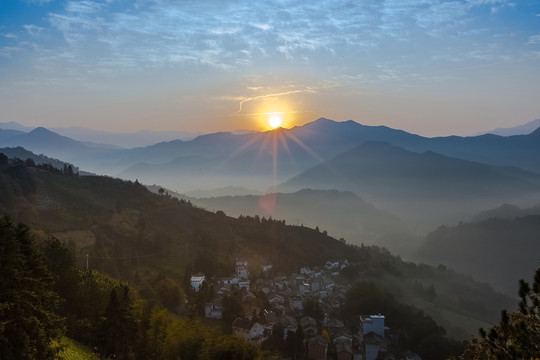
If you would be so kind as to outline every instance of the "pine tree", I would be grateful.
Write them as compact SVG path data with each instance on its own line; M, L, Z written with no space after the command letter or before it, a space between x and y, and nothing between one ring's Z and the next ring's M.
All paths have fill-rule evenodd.
M488 331L480 329L481 339L475 339L468 346L461 359L535 359L540 358L540 267L536 272L532 289L528 283L521 279L520 283L519 298L520 296L519 309L517 312L509 313L505 310L502 311L500 322Z
M9 218L3 217L0 221L0 359L4 360L19 359L54 359L58 349L53 344L62 336L63 326L63 320L55 312L59 303L58 295L51 290L53 281L45 264L43 256L33 239L27 227L21 224L17 225L13 224Z

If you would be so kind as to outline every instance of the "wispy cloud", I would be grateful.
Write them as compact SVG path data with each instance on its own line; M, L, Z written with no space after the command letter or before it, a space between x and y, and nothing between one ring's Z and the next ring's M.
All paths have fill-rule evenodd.
M81 54L80 47L103 48L100 55L115 58L121 55L142 64L204 63L218 68L234 70L266 58L273 58L304 63L315 56L322 56L335 59L335 54L340 51L366 52L371 50L385 39L412 40L415 33L422 32L435 36L449 30L461 18L465 17L471 7L504 3L500 1L469 1L461 2L394 0L382 3L374 1L350 2L343 0L332 0L319 4L304 0L297 1L283 0L277 5L264 2L193 2L145 1L124 7L114 6L107 2L87 0L68 2L63 12L49 13L49 20L52 26L61 32L76 56Z
M31 24L26 24L22 26L31 37L35 37L39 36L44 29L45 28L41 27Z
M536 35L534 35L529 37L527 43L530 44L540 44L540 34Z

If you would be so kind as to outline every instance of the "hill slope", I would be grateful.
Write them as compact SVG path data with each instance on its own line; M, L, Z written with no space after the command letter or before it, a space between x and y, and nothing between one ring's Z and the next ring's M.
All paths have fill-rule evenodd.
M312 228L318 227L327 231L336 238L344 238L350 243L359 245L363 243L375 243L378 238L387 234L407 232L407 228L398 218L387 212L379 210L371 204L363 200L353 193L334 190L315 190L305 189L294 193L272 193L260 196L231 196L195 199L190 199L193 203L212 210L223 210L232 216L249 215L255 214L276 219L283 219L292 224L302 224Z
M517 293L518 287L517 279L531 280L529 278L539 266L540 260L540 215L530 215L516 218L492 218L476 222L466 223L451 227L443 226L427 235L425 242L419 249L416 260L432 264L443 263L459 271L491 284L497 289L511 295Z

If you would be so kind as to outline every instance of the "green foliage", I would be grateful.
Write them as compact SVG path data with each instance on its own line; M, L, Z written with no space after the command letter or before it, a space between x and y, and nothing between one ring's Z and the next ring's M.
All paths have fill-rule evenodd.
M223 319L227 325L231 325L235 319L243 315L243 311L242 296L241 292L237 289L233 289L233 290L225 295L222 300L223 314Z
M532 288L527 282L521 280L520 285L519 298L520 296L519 309L517 312L508 313L503 309L499 324L495 325L488 332L480 328L481 339L476 339L470 342L466 349L462 359L536 359L540 357L540 267L536 272Z
M53 281L47 268L42 254L31 236L27 227L21 224L17 225L13 224L9 218L4 217L0 219L0 354L1 360L20 359L53 359L59 349L52 345L54 340L59 340L62 333L62 319L54 312L58 305L59 300L57 294L52 291L51 286Z
M58 359L63 360L99 360L99 357L95 354L91 352L88 348L81 344L68 338L63 338L60 344L62 348L58 354Z

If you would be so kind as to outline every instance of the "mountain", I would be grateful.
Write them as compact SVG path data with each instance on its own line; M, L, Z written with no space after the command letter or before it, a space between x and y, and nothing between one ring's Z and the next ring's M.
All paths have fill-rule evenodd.
M0 129L7 130L14 130L22 132L28 132L32 130L34 128L32 127L28 127L20 124L16 122L0 122Z
M24 132L23 131L6 129L0 129L0 143L1 143L13 137L15 137L24 134Z
M530 277L539 266L540 255L540 215L530 215L511 219L507 218L491 218L475 222L465 223L450 227L442 226L427 235L424 243L419 249L415 260L433 264L443 263L465 274L469 274L475 278L492 284L496 289L510 295L516 294L519 287L517 279L523 279L530 281Z
M339 154L350 150L367 141L384 141L409 151L422 152L430 151L446 156L493 165L516 166L526 170L540 172L540 129L526 135L508 136L485 135L472 137L446 137L428 138L383 126L367 126L351 121L338 122L322 118L313 122L290 129L278 129L266 132L241 134L221 133L202 135L190 140L175 140L129 149L116 149L100 144L80 142L58 135L54 137L43 128L18 136L12 136L0 142L0 146L23 146L37 153L41 152L76 164L85 170L133 179L139 179L147 183L156 182L178 191L189 191L200 188L197 184L181 187L182 181L177 181L178 175L193 179L194 184L201 175L193 176L189 174L189 159L200 158L201 172L208 175L202 178L207 188L220 188L239 185L263 191ZM250 178L250 184L235 184L238 178ZM174 174L176 178L171 180L170 174Z
M190 199L192 203L210 210L222 210L231 215L237 217L241 215L258 215L262 217L271 217L275 219L282 219L293 224L301 224L313 228L317 227L337 238L343 238L349 243L360 245L362 243L375 243L379 237L394 233L404 233L408 231L405 225L395 216L379 209L350 192L346 192L334 190L315 190L306 189L293 193L271 193L259 196L250 195L244 196L229 196L208 198Z
M202 134L183 131L162 131L140 130L136 132L128 133L100 131L81 127L69 127L65 128L51 128L51 130L59 134L84 142L89 142L103 144L113 144L122 148L131 148L143 146L149 146L161 142L179 139L184 140L190 140Z
M45 154L62 160L79 164L82 167L93 169L94 159L100 156L105 156L115 149L109 145L98 144L86 142L81 142L58 134L43 127L38 127L27 133L20 133L0 141L0 146L5 147L22 147L35 153ZM88 162L89 158L93 160Z
M520 208L518 205L504 204L500 206L500 207L482 212L475 216L472 220L474 222L485 220L492 218L503 218L512 219L525 216L532 215L540 215L540 205L524 208Z
M57 169L61 170L67 166L71 166L74 172L78 172L80 170L71 164L64 162L60 160L48 157L42 154L38 155L21 147L14 148L0 148L0 153L5 155L9 158L15 159L16 158L25 161L28 159L32 159L35 164L48 164Z
M71 126L73 127L56 127L48 129L56 133L73 139L78 141L85 142L108 145L114 145L120 148L129 148L152 145L160 142L169 141L177 139L188 140L192 139L202 134L183 131L163 131L141 130L132 133L102 131L81 127ZM7 130L16 130L22 133L26 133L32 131L35 127L24 126L16 122L0 122L0 129ZM240 130L239 132L244 133L248 131Z
M490 131L484 132L486 133L503 136L524 135L529 134L534 131L540 127L540 119L536 119L528 123L512 127L504 128L497 128Z
M213 176L216 180L207 186L212 187L222 187L236 184L227 177L227 167L233 167L235 163L243 165L236 169L238 177L253 177L253 188L262 192L268 187L263 178L275 177L279 183L341 153L352 149L367 141L384 141L409 151L420 152L430 151L443 155L492 165L517 166L529 171L540 172L540 130L527 135L505 137L493 135L485 135L473 137L449 137L427 138L382 126L368 126L359 124L353 121L337 122L322 118L310 123L290 129L281 129L261 133L237 135L229 133L220 133L204 135L189 141L174 141L118 152L107 157L105 161L107 168L118 174L133 176L139 171L139 178L146 175L142 171L129 168L141 162L152 166L153 179L162 178L158 182L168 186L175 185L167 179L166 174L174 171L170 166L178 166L176 173L186 173L182 159L174 163L176 159L197 156L207 159L201 159L202 168L211 175L205 179L208 183ZM176 188L174 190L189 191L193 188Z
M382 142L368 142L341 154L294 177L278 187L279 190L289 192L304 188L325 189L334 189L351 191L369 201L392 211L399 216L417 216L426 218L442 213L438 221L450 220L446 216L455 212L460 214L472 210L472 204L480 209L487 204L501 203L505 199L513 199L540 194L540 175L513 168L492 166L445 156L432 152L416 153Z

